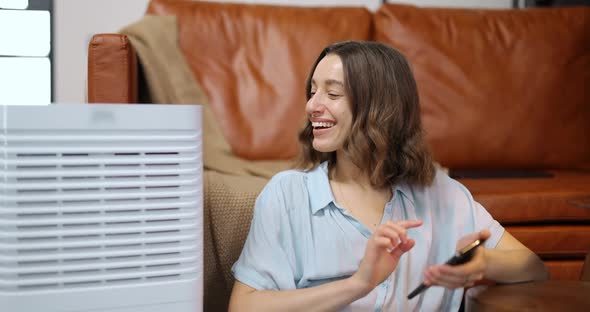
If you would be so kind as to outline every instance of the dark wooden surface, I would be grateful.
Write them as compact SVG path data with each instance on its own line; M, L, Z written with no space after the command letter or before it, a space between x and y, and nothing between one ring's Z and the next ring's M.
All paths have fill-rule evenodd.
M469 290L466 296L466 311L475 311L479 312L486 311L496 311L500 312L509 311L533 311L537 312L548 311L590 311L590 282L586 281L563 281L552 280L548 281L524 283L507 285L498 285L486 287L478 287Z

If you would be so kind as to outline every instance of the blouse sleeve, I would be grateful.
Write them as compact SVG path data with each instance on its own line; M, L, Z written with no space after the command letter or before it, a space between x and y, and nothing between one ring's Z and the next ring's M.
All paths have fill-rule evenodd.
M463 207L458 215L462 218L466 216L465 223L461 222L466 226L466 231L460 235L464 235L486 229L490 230L490 238L486 240L485 245L486 248L495 248L504 233L504 227L479 203L474 199L472 193L462 184L455 180L448 178L458 188L454 187L452 191L454 203L458 207Z
M294 258L292 246L292 233L285 199L286 195L278 180L273 178L265 187L256 200L251 227L241 254L237 262L233 265L232 270L235 278L239 281L258 290L276 290L295 289L294 266Z
M495 248L504 233L504 229L502 225L490 215L490 214L481 204L476 201L472 199L474 210L475 229L479 230L488 229L491 234L490 238L485 242L485 248Z

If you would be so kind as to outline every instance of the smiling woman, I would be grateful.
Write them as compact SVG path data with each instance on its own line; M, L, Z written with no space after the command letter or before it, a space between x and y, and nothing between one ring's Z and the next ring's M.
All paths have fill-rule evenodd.
M35 105L45 105L50 103L52 98L52 70L51 27L52 1L30 0L0 0L0 105L20 104Z
M403 55L395 49L376 42L348 41L327 46L318 57L307 79L307 124L299 136L303 151L299 169L281 172L273 177L257 198L251 228L240 257L232 268L236 281L230 302L230 310L249 311L416 311L457 311L465 288L484 278L504 282L516 282L547 278L546 270L538 257L508 233L471 195L467 189L444 173L436 170L423 139L417 88L410 66ZM479 248L468 262L455 266L444 264L451 254L476 240L486 240L485 248ZM420 294L420 299L408 299L408 294L420 284L435 286Z

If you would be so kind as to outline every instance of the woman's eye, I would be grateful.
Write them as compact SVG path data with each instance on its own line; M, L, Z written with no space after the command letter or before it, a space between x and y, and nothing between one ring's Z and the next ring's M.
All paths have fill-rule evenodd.
M311 91L310 93L310 97L313 97L314 96L316 92L315 91Z
M340 97L340 94L330 93L328 93L328 96L332 98L336 98Z

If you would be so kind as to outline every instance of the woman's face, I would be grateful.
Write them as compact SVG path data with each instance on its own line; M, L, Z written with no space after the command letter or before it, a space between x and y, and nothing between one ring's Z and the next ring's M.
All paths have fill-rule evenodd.
M331 152L336 151L342 148L344 143L350 134L352 122L352 113L348 97L345 92L344 83L343 65L339 56L334 54L329 54L322 59L318 64L313 74L311 84L311 97L306 105L306 112L313 127L313 148L320 152Z

